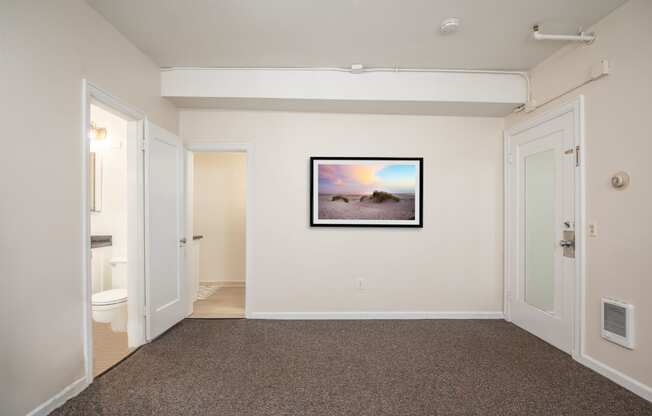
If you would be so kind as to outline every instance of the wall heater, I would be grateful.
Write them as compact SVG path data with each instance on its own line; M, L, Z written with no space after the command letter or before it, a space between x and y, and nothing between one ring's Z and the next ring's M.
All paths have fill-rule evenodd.
M601 333L602 337L612 342L620 345L629 349L634 349L634 326L633 322L634 316L634 306L630 304L625 303L615 300L606 298L602 298L601 303L601 322L602 320Z

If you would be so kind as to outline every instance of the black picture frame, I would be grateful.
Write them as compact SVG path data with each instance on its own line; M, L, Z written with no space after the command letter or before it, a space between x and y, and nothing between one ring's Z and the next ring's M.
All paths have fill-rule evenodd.
M309 218L310 227L381 227L404 228L423 228L423 157L320 157L310 157L310 173ZM316 221L316 213L318 197L315 194L318 190L315 185L315 162L324 161L359 161L373 161L410 162L418 164L418 196L415 200L415 204L418 204L418 218L415 218L415 222L410 224L400 223L392 223L391 220L366 220L368 223L325 223Z

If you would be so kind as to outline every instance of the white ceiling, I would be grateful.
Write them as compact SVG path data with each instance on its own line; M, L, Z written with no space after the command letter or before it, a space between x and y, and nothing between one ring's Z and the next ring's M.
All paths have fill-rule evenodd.
M330 66L347 67L354 63L361 63L369 67L399 67L521 70L531 68L563 45L556 43L531 41L531 25L540 23L543 32L560 31L571 33L581 27L589 27L627 0L313 0L86 0L130 40L163 67L182 66L231 67L262 67ZM443 37L438 30L441 20L452 16L462 18L462 27L459 33Z

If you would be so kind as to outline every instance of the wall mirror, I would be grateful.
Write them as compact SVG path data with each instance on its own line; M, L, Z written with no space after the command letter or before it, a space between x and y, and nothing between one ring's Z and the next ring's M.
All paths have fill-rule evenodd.
M101 212L102 190L102 160L101 155L95 152L91 152L89 155L88 172L88 186L89 208L91 212Z

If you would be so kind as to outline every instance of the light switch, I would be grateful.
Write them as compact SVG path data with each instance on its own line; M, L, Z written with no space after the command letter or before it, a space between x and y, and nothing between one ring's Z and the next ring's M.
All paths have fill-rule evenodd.
M588 236L591 237L597 237L598 235L598 228L596 223L589 223L588 226Z

